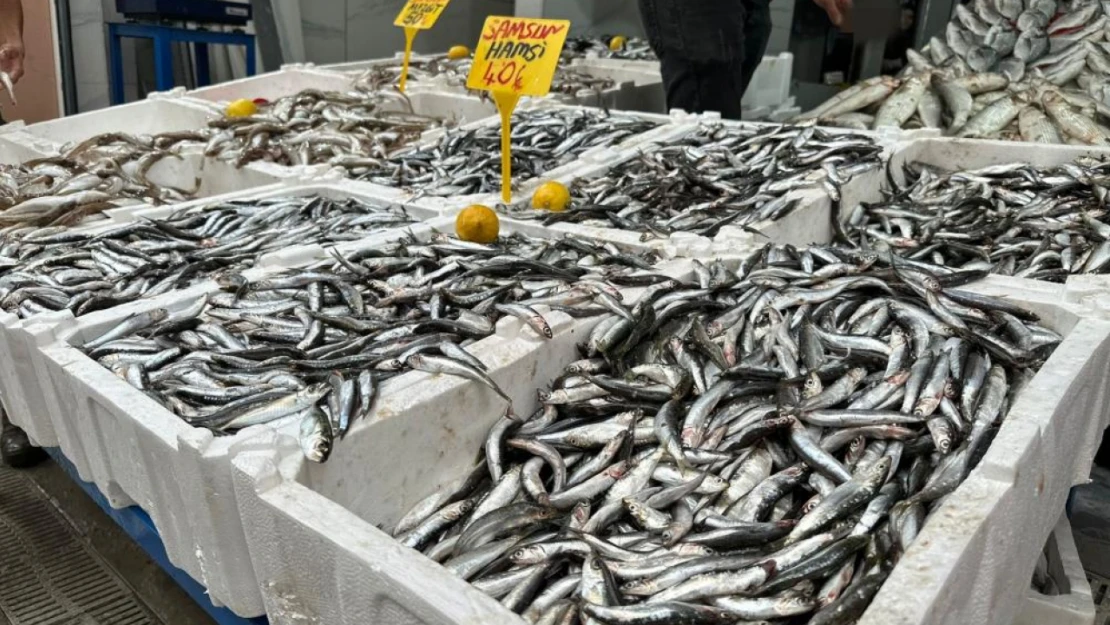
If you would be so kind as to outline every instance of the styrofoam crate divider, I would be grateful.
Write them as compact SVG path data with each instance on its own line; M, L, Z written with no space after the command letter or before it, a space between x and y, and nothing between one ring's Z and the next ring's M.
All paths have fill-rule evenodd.
M1096 614L1091 585L1088 581L1073 537L1071 525L1066 514L1061 514L1045 548L1048 559L1048 573L1059 590L1058 594L1046 595L1029 588L1023 603L1013 625L1042 625L1048 623L1055 625L1094 625Z
M394 623L437 625L479 622L518 625L524 622L491 599L415 551L402 547L376 526L389 527L411 504L451 483L473 465L474 455L499 413L460 387L447 403L432 405L414 398L364 427L365 445L352 445L347 453L361 453L357 462L311 466L298 458L259 448L237 450L233 462L236 490L252 558L271 622L285 624L305 617L339 625L387 619ZM1110 322L1081 318L1078 307L1063 304L1062 287L1029 289L1011 288L1009 299L1039 312L1050 326L1067 335L1063 343L1018 398L988 454L966 482L933 515L861 621L868 625L978 623L1010 624L1024 589L1019 580L1029 578L1039 549L1056 520L1078 464L1076 449L1107 423L1110 411L1105 402L1110 362ZM541 353L506 352L510 371L502 384L517 391L513 407L523 415L537 404L525 390L542 386L577 356L572 344L585 336L589 323L560 327Z
M347 91L352 87L354 76L312 67L288 66L276 71L186 91L188 97L215 103L224 103L240 99L250 99L263 98L271 101L307 89L315 89L323 91Z
M180 98L157 98L139 101L25 126L22 131L37 139L53 143L56 148L66 143L79 142L98 134L110 132L123 132L133 134L154 134L164 132L205 129L211 114L208 110L182 102Z
M0 132L0 166L20 164L32 160L49 156L53 154L52 145L44 145L39 141L27 134L20 127L6 132ZM12 122L7 125L16 124Z

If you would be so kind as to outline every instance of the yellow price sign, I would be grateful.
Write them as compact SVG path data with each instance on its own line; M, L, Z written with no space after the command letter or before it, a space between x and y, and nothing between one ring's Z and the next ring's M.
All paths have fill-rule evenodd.
M521 96L542 96L548 93L570 26L570 21L496 16L489 16L484 24L466 85L471 89L489 91L498 107L502 123L502 200L507 202L511 201L511 114Z
M402 9L395 20L394 25L405 28L424 29L430 29L435 23L448 4L449 0L409 0Z
M406 84L409 65L413 43L417 31L432 28L448 4L449 0L408 0L395 20L394 25L403 28L406 39L402 70L399 83L400 92L404 92Z

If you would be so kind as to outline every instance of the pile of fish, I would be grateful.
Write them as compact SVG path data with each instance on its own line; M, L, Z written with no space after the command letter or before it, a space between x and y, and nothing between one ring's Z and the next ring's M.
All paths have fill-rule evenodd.
M402 208L370 205L353 199L337 200L314 196L232 201L193 210L180 210L165 219L142 219L126 225L91 232L57 228L8 229L0 238L0 308L24 318L47 311L68 310L77 316L180 289L208 279L221 272L237 272L252 266L262 255L297 245L334 243L361 238L375 232L414 223Z
M572 239L540 240L510 234L491 246L471 243L440 235L425 243L411 238L390 245L368 248L307 269L289 270L254 282L229 272L216 277L223 289L173 314L164 307L133 315L81 347L90 356L194 426L230 433L254 424L300 422L302 447L309 460L323 462L354 420L371 412L381 382L410 369L460 376L504 394L486 372L486 366L463 348L494 333L497 321L504 316L516 316L543 338L553 334L537 305L584 315L614 310L629 315L614 285L624 283L622 276L648 268L651 258Z
M427 195L446 196L494 192L501 187L500 124L483 123L467 127L449 130L434 144L409 146L396 152L376 166L367 166L353 172L358 179L388 186L411 188ZM583 108L561 108L556 107L520 111L514 115L511 124L513 183L537 177L559 166L567 164L589 149L615 145L635 135L651 130L658 123L639 117Z
M1036 67L1046 74L1047 63L1037 63L1048 56L1052 63L1066 57L1081 59L1093 49L1099 56L1106 55L1101 46L1089 47L1104 38L1108 23L1108 6L1096 0L974 0L968 4L956 4L954 18L948 23L943 40L934 36L924 50L939 64L951 60L975 72L1000 71L1018 81L1026 71ZM1089 72L1106 75L1110 66L1088 58ZM1076 75L1088 68L1074 69Z
M134 204L176 202L188 199L196 189L179 189L152 183L147 177L148 170L163 158L182 158L167 148L179 138L168 136L156 138L118 133L101 135L67 148L59 156L35 159L20 165L0 165L0 228L13 228L74 225L107 209Z
M916 536L931 512L973 469L1023 386L1061 339L1014 303L975 294L960 286L982 275L902 263L847 249L765 247L732 271L719 264L697 265L697 283L657 282L624 314L605 315L589 335L581 360L572 363L541 398L542 406L534 415L507 413L490 429L481 463L468 477L414 506L392 530L398 541L425 554L533 623L702 624L768 620L819 625L854 623Z
M873 204L860 204L848 215L841 235L842 239L885 253L892 251L914 264L923 263L1062 283L1069 275L1088 273L1110 273L1110 220L1107 216L1106 200L1110 191L1110 164L1093 158L1082 158L1057 167L1039 168L1020 163L991 166L969 171L943 172L927 167L907 168L906 183L886 193L886 200Z
M839 186L856 175L879 165L881 149L869 137L847 133L833 135L811 124L794 126L758 126L705 123L688 135L657 147L614 167L602 177L577 179L571 186L572 204L563 212L539 212L517 207L515 217L542 219L545 224L568 222L642 232L645 240L685 231L713 238L723 226L743 227L789 214L796 204L786 195L793 190L820 183L836 198Z
M640 61L658 61L657 57L645 38L635 37L626 38L624 45L615 50L610 47L611 37L604 37L570 37L566 40L562 53L562 58L566 59L589 58L593 57Z
M976 0L969 5L957 4L956 17L948 26L945 41L933 37L924 53L908 52L909 65L901 78L882 76L860 82L799 117L851 128L938 128L954 136L1102 146L1110 140L1110 44L1104 41L1110 21L1104 13L1105 5L1089 0L1059 3L1054 0Z
M432 55L411 59L407 81L411 83L437 84L444 87L458 89L466 89L472 61L470 57L452 60L443 55ZM551 88L552 92L576 96L585 91L595 92L600 97L603 91L614 86L616 82L609 78L595 76L580 68L559 65L554 73ZM372 90L387 89L399 83L402 65L399 61L378 64L365 70L359 80ZM481 96L485 98L485 92L479 92Z
M238 167L252 161L266 161L286 165L327 164L352 169L378 166L382 159L402 146L418 138L424 131L441 125L442 120L415 113L408 98L394 89L376 90L356 86L349 92L331 92L309 89L277 99L261 108L257 114L243 117L222 117L209 123L212 132L205 145L205 155L232 162Z
M439 55L414 55L410 60L407 81L411 83L429 83L439 80L451 87L465 87L473 60L469 57L458 59L450 59L444 54ZM362 72L357 81L371 91L388 90L399 85L402 68L401 61L393 59L376 63Z

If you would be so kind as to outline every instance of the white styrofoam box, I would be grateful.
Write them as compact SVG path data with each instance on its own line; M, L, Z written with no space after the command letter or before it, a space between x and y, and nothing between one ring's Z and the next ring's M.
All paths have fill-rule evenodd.
M114 224L124 223L140 219L163 219L180 211L202 211L206 208L229 202L256 199L265 199L283 197L322 196L334 199L356 198L371 204L388 204L401 203L389 194L374 193L378 190L394 191L385 187L356 185L346 180L331 181L316 179L291 178L276 183L224 194L211 198L205 198L173 205L153 207L127 207L111 211L110 216ZM404 207L414 221L423 221L438 216L440 211L424 206L409 205Z
M119 132L134 134L150 134L206 128L210 113L202 108L183 103L180 98L165 98L138 101L90 112L28 125L21 130L35 138L53 143L55 150L63 144L81 141L102 133Z
M232 462L240 511L249 529L247 539L271 624L282 625L311 621L342 625L366 622L439 625L481 622L520 625L523 621L474 588L414 550L402 547L377 527L390 527L413 503L453 482L471 467L489 428L501 413L462 384L439 404L413 397L363 425L356 443L341 451L342 460L315 467L298 458L258 447L238 450ZM866 625L980 623L1011 624L1038 552L1062 509L1083 441L1110 416L1105 400L1110 363L1110 322L1080 318L1075 306L1065 305L1061 284L1028 289L1010 286L1009 299L1041 313L1046 324L1066 335L1063 343L1016 400L990 451L964 484L943 502L897 567L862 620ZM589 320L559 327L542 352L521 352L506 343L495 361L503 388L514 389L514 410L526 414L538 403L530 391L557 376L563 365L577 357L573 344L587 335Z
M622 229L565 222L557 222L545 227L556 231L627 244L639 243L667 257L712 258L728 254L738 245L753 245L769 241L797 245L829 242L833 236L830 198L816 182L812 185L789 192L788 197L798 203L796 209L778 220L752 224L748 230L733 226L722 227L717 235L711 238L688 232L676 232L665 238L641 240L641 233ZM697 131L700 121L711 121L729 126L762 128L776 125L754 122L742 122L711 120L696 115L693 119L681 118L661 136L647 137L634 147L605 150L582 159L579 167L566 172L560 171L544 178L557 180L569 186L577 179L589 179L607 175L614 168ZM527 195L516 198L511 212L504 213L508 219L514 219L513 214L530 213ZM887 154L896 143L875 135L874 140ZM866 185L874 184L874 173L883 171L880 167L872 172ZM829 133L842 134L850 131L829 128ZM525 223L540 223L524 218L515 218ZM817 181L823 174L818 171L814 173ZM499 197L491 200L499 202Z
M790 96L790 92L793 64L793 55L787 51L776 55L767 55L762 58L741 101L743 108L769 107L774 108L787 101ZM644 61L596 58L590 58L574 63L587 65L591 70L607 68L619 75L623 72L629 72L628 77L643 74L653 76L654 80L648 84L658 84L658 95L661 102L665 100L662 84L660 65L659 61Z
M18 333L30 348L28 358L46 407L31 419L12 419L33 429L48 428L81 477L96 484L117 505L136 503L150 514L166 546L171 561L207 587L210 597L244 617L262 614L261 601L247 555L244 531L236 506L229 463L231 446L262 449L280 456L303 456L297 444L275 446L270 439L253 437L269 428L262 426L229 436L215 437L207 430L192 428L147 395L135 389L72 346L99 335L135 313L163 306L172 312L185 309L216 287L211 283L75 319L65 314L6 335L9 340ZM443 406L453 405L443 393L461 393L492 405L497 396L451 378L408 372L383 383L372 421L392 418L400 405L414 401ZM487 363L496 364L503 345L512 344L510 352L541 351L549 345L513 317L499 320L495 334L465 348ZM304 246L269 256L243 275L253 280L287 268L302 267L327 258L320 246ZM253 193L262 197L288 195L297 191L371 200L349 181L298 186L275 185ZM426 223L335 246L341 254L382 245L403 235L427 241L434 231ZM345 440L337 446L328 464L351 457L362 440L363 422L353 425ZM519 395L527 388L504 378L513 368L491 366L491 376ZM577 322L560 313L547 314L554 331ZM505 224L501 232L551 236L541 230ZM297 424L282 429L283 441L296 436ZM406 207L413 216L426 216L418 207ZM249 192L212 200L248 197ZM351 482L348 487L358 492L360 484Z
M186 92L189 97L216 103L224 103L240 99L251 99L262 98L270 101L308 89L315 89L323 91L348 91L353 85L353 76L321 69L294 67L249 77L191 90Z
M71 323L72 315L67 311L48 313L24 319L9 312L0 311L0 352L7 356L0 361L0 394L13 421L24 428L35 442L42 446L55 446L59 443L50 421L38 418L47 413L48 393L33 362L33 354L41 344L37 337L48 329ZM164 218L180 210L199 210L228 201L256 198L260 199L289 196L323 196L338 199L353 197L371 204L394 204L393 199L376 195L363 188L349 188L350 183L317 182L304 184L281 183L175 205L155 207L132 207L116 209L110 220L89 228L90 234L106 231L135 220ZM319 244L303 244L260 256L255 266L261 268L299 266L328 258L326 246ZM406 210L417 224L397 229L386 229L356 241L339 243L333 246L342 251L353 246L376 245L399 238L405 232L427 232L428 228L419 222L437 216L439 211L419 206L405 206ZM174 301L181 296L181 292L174 292L148 300L141 300L113 310L126 312L157 308L162 301ZM186 289L187 295L209 292L216 289L214 282L208 281Z
M789 52L783 52L774 56L764 56L757 68L741 100L742 105L750 107L769 106L773 107L785 102L790 95L790 90L793 65L793 54Z
M966 482L935 511L860 621L861 625L976 623L1010 625L1019 609L1036 561L1048 535L1056 523L1071 486L1085 481L1102 432L1110 420L1107 403L1107 368L1110 364L1110 325L1106 321L1079 317L1083 309L1065 303L1067 286L993 277L976 284L975 291L1004 296L1041 314L1044 324L1066 334L1065 340L1017 398L992 445Z
M905 180L904 166L914 164L924 165L949 171L980 168L995 165L1019 163L1040 167L1049 167L1070 162L1081 156L1110 157L1110 148L1091 146L1051 145L1039 144L1034 146L1017 142L941 137L922 137L897 142L892 150L888 169L897 183L902 184ZM881 199L880 191L886 184L886 171L880 169L857 177L845 185L842 191L842 214L862 201L871 202Z
M48 156L52 154L52 150L35 147L39 143L21 130L14 130L0 133L0 165L13 165Z
M296 172L285 169L266 168L250 164L238 169L232 163L204 156L202 147L197 146L186 148L180 151L177 157L171 155L158 161L147 172L147 178L155 185L183 190L198 198L204 198L272 184L288 177L294 176ZM136 205L143 208L151 205Z
M658 72L654 72L623 68L606 64L596 66L589 60L576 60L570 68L595 76L615 80L614 86L599 91L583 90L575 94L551 93L543 99L566 104L601 107L616 110L631 110L660 113L665 111ZM424 80L414 79L411 75L406 88L412 96L424 90L444 91L477 99L481 96L445 76L436 76ZM399 52L396 56L378 59L340 63L323 66L323 70L357 74L372 68L399 66L403 59ZM413 62L428 60L444 55L415 55L411 56Z
M381 58L351 61L321 65L319 68L326 71L337 72L348 74L361 74L367 70L379 67L386 67L399 66L403 61L403 52L396 52L394 56ZM422 54L414 52L410 58L410 63L417 63L446 57L442 54ZM421 81L410 76L408 80L407 88L414 88L418 89L424 87Z
M667 111L665 96L661 76L658 71L625 67L604 63L599 63L597 59L576 59L569 68L594 76L614 80L619 91L611 108L623 110L631 110L655 113L663 113ZM582 104L591 105L588 97Z
M605 58L594 55L589 55L586 58L592 66L599 67L605 67L620 70L627 70L652 73L656 75L661 75L660 62L657 60L635 60L612 58Z
M1092 625L1095 621L1096 613L1091 585L1088 581L1073 537L1071 525L1066 514L1061 514L1045 548L1048 559L1048 573L1058 590L1057 594L1045 595L1031 588L1027 590L1024 603L1017 615L1013 625L1042 625L1048 623L1055 625Z

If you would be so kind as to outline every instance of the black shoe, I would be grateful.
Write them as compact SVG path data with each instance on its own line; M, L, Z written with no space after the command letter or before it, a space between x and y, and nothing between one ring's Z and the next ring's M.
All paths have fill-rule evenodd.
M7 425L0 434L0 458L6 466L17 468L25 468L33 466L41 462L47 458L47 454L42 449L32 445L24 431L19 427L12 425Z

